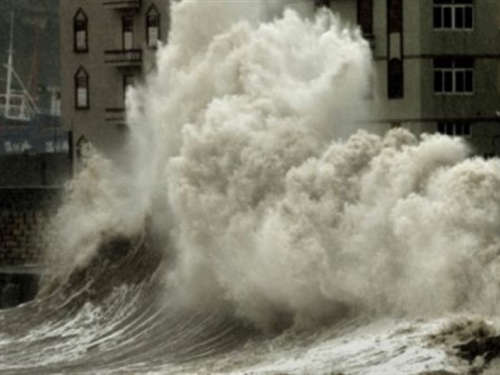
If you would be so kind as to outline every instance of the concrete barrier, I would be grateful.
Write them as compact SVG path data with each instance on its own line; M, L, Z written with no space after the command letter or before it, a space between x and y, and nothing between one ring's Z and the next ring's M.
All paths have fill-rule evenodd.
M44 235L51 216L56 209L62 193L62 188L0 188L0 308L8 308L33 299L37 293L39 277L43 270L43 251L46 243Z
M26 265L36 265L41 263L41 256L44 246L44 230L48 224L48 219L57 206L62 190L61 188L4 188L0 190L0 267Z

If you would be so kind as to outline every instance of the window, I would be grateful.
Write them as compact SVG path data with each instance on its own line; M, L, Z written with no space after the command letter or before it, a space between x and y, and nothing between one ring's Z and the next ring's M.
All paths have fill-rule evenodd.
M375 86L376 88L375 81L375 75L372 71L368 76L368 80L366 89L362 97L363 97L364 100L373 100L375 97Z
M374 51L375 43L375 39L373 31L373 0L358 0L358 4L357 8L358 12L357 15L358 23L360 26L363 37L369 42L372 51Z
M146 29L147 43L148 47L156 47L158 42L160 39L160 14L158 10L154 4L149 8L146 14Z
M434 29L439 30L473 30L473 25L474 14L473 7L474 7L473 0L434 0L433 13L433 21Z
M357 6L358 12L357 16L358 20L358 23L364 36L369 35L373 35L373 0L358 0L358 8Z
M467 122L459 121L454 122L438 122L437 129L439 133L448 135L453 136L458 136L469 137L471 134L471 124Z
M74 51L78 53L83 53L88 52L88 20L86 15L81 8L77 12L75 16L73 21L74 35Z
M437 94L472 94L474 91L474 60L471 58L438 58L434 60L434 92Z
M90 146L90 144L87 139L83 136L81 136L76 143L76 159L77 169L80 170L82 169L84 165L83 164L85 154L86 156L87 151Z
M402 0L387 0L388 22L388 33L401 33L403 30L403 7Z
M134 75L126 74L123 77L123 97L125 101L127 89L128 87L133 85L134 81Z
M123 16L122 21L122 28L123 46L123 50L132 50L133 48L133 19L132 17L127 15L128 16Z
M388 61L388 98L393 99L403 98L404 94L404 84L403 63L401 59L394 58Z
M330 7L330 0L314 0L314 1L316 8L325 7Z
M83 67L80 67L75 75L75 105L76 109L89 109L89 78L88 74Z

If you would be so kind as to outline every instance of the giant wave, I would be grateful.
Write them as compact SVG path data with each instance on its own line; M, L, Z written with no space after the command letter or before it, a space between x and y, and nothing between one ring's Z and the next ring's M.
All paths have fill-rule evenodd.
M127 118L131 136L119 161L110 161L88 148L82 170L67 188L66 197L46 234L48 267L36 301L0 313L0 370L4 373L280 373L411 373L493 371L494 361L485 361L480 352L469 361L461 359L456 345L496 337L495 313L499 305L500 203L500 161L474 158L464 140L438 135L415 136L400 128L383 134L372 126L366 103L372 72L370 49L358 32L325 9L315 13L308 2L265 1L200 1L173 2L170 41L157 52L157 70L127 93Z

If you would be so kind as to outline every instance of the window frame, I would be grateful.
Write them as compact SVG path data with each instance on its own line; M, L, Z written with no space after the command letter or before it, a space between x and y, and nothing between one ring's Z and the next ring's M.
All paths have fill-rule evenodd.
M74 76L74 92L75 110L90 110L90 78L88 72L81 65ZM85 96L85 102L83 105L80 101L80 89L86 89Z
M387 31L389 35L393 33L403 33L404 28L403 9L403 0L387 0Z
M77 170L81 170L83 167L85 149L91 147L90 143L84 135L81 135L78 139L75 144L75 148L76 164Z
M122 81L123 99L124 103L126 99L127 90L129 86L133 86L136 78L137 77L133 74L124 74L122 77Z
M471 129L473 125L467 121L439 121L436 126L436 131L440 134L451 136L457 136L465 138L470 138L472 133Z
M433 0L433 12L432 17L433 29L436 31L466 31L470 32L475 30L475 5L474 0ZM449 11L450 22L450 26L445 26L446 15L446 11ZM470 27L467 23L467 10L470 10ZM457 20L461 19L462 25L457 26ZM459 12L463 13L459 16Z
M373 0L357 0L357 22L361 29L363 36L370 36L370 37L374 35L374 7Z
M145 16L147 21L145 22L146 28L146 45L150 48L156 48L158 44L161 40L161 14L155 4L153 3L148 9ZM153 44L153 42L150 38L150 29L157 29L157 37ZM153 24L156 23L156 26ZM155 22L152 21L155 20Z
M393 58L387 61L388 66L388 70L387 79L388 79L387 94L388 99L404 99L404 63L403 59L397 58Z
M73 49L75 53L89 53L89 35L88 28L89 30L88 24L89 26L88 18L86 14L82 8L79 8L75 14L73 21ZM80 46L79 39L79 35L78 37L79 32L83 32L84 46L82 47ZM79 17L83 17L82 19Z
M122 16L122 50L125 51L129 51L134 49L135 30L134 20L133 16L127 14ZM128 42L127 36L130 32L130 46L127 46Z
M475 58L448 57L443 58L433 58L433 91L435 95L440 95L471 96L475 94ZM450 89L446 87L450 85Z

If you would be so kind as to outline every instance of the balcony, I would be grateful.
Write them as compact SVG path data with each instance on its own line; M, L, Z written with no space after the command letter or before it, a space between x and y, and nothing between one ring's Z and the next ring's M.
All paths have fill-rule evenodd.
M142 0L103 0L103 5L108 8L118 10L134 10L138 11L141 7L142 3Z
M105 119L107 123L120 124L125 124L125 108L106 108L106 114Z
M130 50L111 50L105 51L105 63L113 65L119 68L131 68L136 67L138 68L142 66L142 49L132 49Z
M116 125L116 126L121 128L126 126L125 109L123 108L106 108L105 111L105 120L107 124Z

